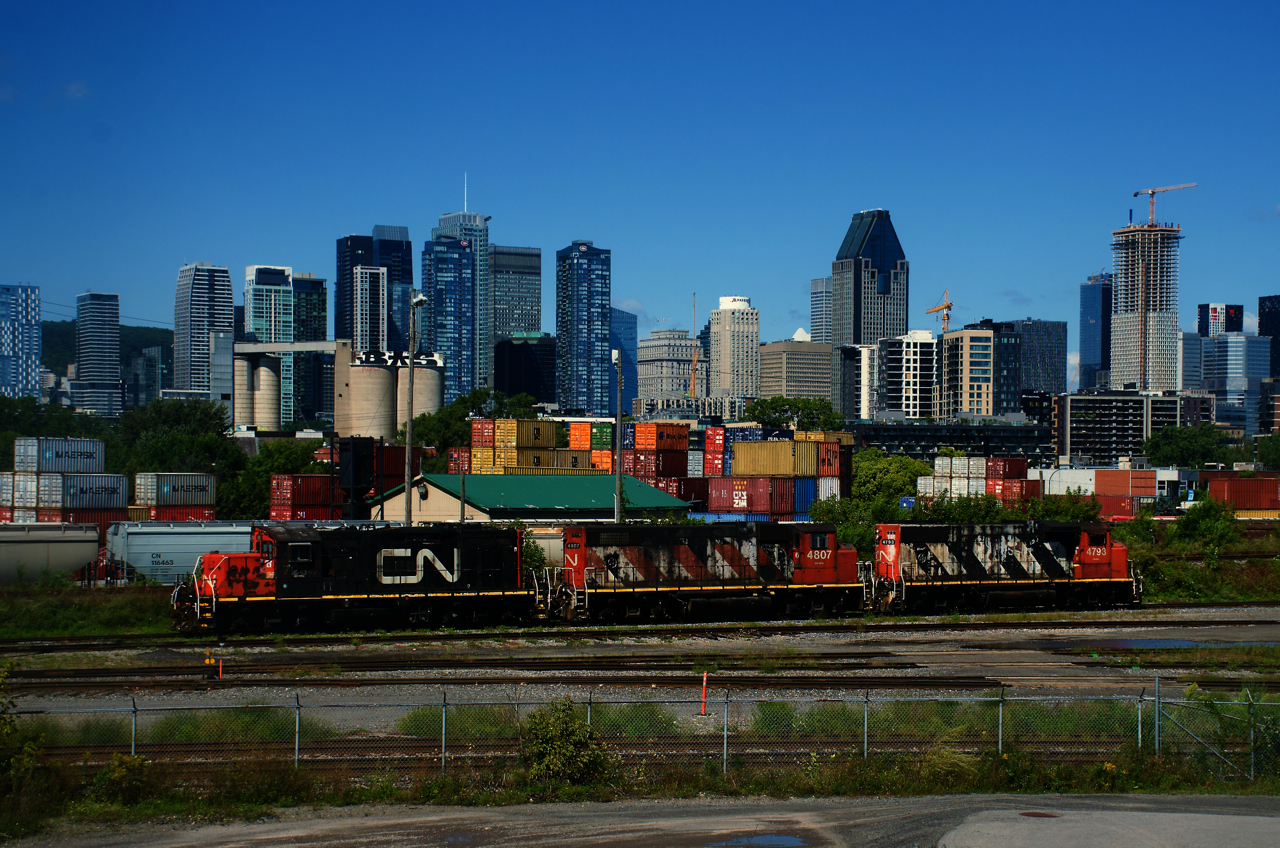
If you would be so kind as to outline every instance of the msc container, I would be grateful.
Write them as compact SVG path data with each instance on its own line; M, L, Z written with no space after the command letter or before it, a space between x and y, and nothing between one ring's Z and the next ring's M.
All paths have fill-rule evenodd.
M537 448L551 450L556 449L557 435L559 428L559 424L553 421L532 419L522 419L517 421L516 434L516 447L521 448Z
M343 499L343 490L335 487L336 479L332 479L327 475L292 475L278 474L271 477L271 505L328 505L332 502L341 503Z
M513 419L494 419L494 436L493 447L498 448L513 448L517 446L517 421Z
M494 447L495 423L493 419L484 419L479 418L471 420L471 447Z
M813 442L816 446L817 477L838 477L840 472L840 445L835 442Z
M38 476L37 491L37 508L61 508L63 504L63 474L42 474Z
M14 471L41 473L101 473L105 467L104 442L96 439L74 438L22 437L14 441Z
M612 450L601 450L592 450L590 453L592 468L603 470L612 474L614 455Z
M587 449L562 449L555 451L555 464L556 468L577 469L591 469L591 451Z
M770 514L778 516L794 514L795 510L795 479L788 477L770 478Z
M67 474L62 476L63 489L62 504L63 509L114 509L125 510L128 505L128 493L127 478L122 475L94 474Z
M705 453L701 450L690 450L687 454L687 471L686 476L691 477L704 477Z
M676 497L693 504L695 508L707 508L709 492L709 482L707 478L701 477L678 478L678 489Z
M733 446L732 473L737 476L796 476L817 477L817 442L776 441L772 442L736 442Z
M590 449L609 450L614 447L613 440L613 423L609 422L592 422L590 426Z
M623 423L621 426L621 448L624 450L636 450L636 423Z
M688 452L680 450L657 450L652 452L655 458L654 473L659 477L674 478L688 476Z
M140 473L135 475L134 501L137 505L152 506L214 506L216 502L216 479L215 475L164 473Z
M568 438L568 445L569 449L578 450L590 450L591 442L591 422L571 422L567 424Z
M532 468L547 467L556 467L555 451L550 449L526 448L518 448L516 467L528 467Z
M4 472L0 474L0 507L7 507L11 508L13 505L13 472Z
M12 505L16 508L36 509L38 503L38 476L32 473L15 472L13 476L13 490Z
M934 460L934 476L951 476L952 472L952 457L948 456L937 456Z
M471 448L463 447L454 447L448 449L447 458L447 473L454 474L466 473L470 471L471 458ZM492 463L492 450L489 448L490 466Z

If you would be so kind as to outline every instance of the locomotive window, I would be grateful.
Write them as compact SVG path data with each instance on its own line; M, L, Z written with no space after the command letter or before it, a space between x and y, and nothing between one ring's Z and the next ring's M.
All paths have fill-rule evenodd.
M810 546L811 550L826 550L829 546L829 537L825 534L810 534Z
M1104 547L1106 544L1106 533L1088 533L1089 541L1089 545L1095 547Z
M290 555L291 563L297 564L302 563L309 564L312 560L311 544L307 543L295 543L290 545Z

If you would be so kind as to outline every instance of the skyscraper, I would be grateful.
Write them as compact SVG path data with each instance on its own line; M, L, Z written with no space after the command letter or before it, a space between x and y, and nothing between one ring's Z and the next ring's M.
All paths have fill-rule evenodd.
M1232 305L1221 303L1198 304L1198 312L1197 331L1200 336L1205 337L1215 336L1224 333L1243 332L1243 325L1244 309L1243 305Z
M76 338L77 342L76 378L71 385L72 404L77 410L115 418L122 411L123 399L120 360L119 295L88 292L77 296Z
M232 332L233 298L229 269L202 262L181 267L179 272L175 302L174 370L173 389L180 391L210 391L210 361L209 332Z
M1280 376L1280 296L1265 296L1258 299L1258 336L1270 338L1270 347L1271 377Z
M473 386L491 386L493 344L494 340L493 324L494 302L489 264L489 238L488 217L464 211L442 215L439 220L439 225L432 230L432 240L447 236L468 242L474 254L475 275L473 307L475 331L471 339L473 346L472 362L474 370Z
M409 314L410 300L414 284L413 273L414 256L408 228L401 226L375 225L372 238L373 264L387 270L387 300L388 320L387 350L398 352L408 350Z
M878 407L878 388L879 368L878 359L879 345L846 345L836 350L841 364L839 390L833 389L833 395L839 398L842 404L838 409L845 420L873 420Z
M552 335L540 333L516 333L512 338L499 340L495 345L495 391L501 392L510 397L523 393L532 396L537 403L554 404L556 400L556 339Z
M914 330L897 337L880 339L875 359L878 369L876 388L878 410L901 413L906 418L926 418L935 412L935 359L938 354L939 342L929 330Z
M373 247L373 240L370 236L348 235L337 240L336 250L337 254L334 296L335 320L334 338L351 340L355 339L355 328L353 315L353 301L354 269L359 266L376 266Z
M320 418L331 418L333 409L333 366L334 354L316 351L293 353L294 373L294 418L311 421ZM293 278L294 340L300 342L323 341L328 338L327 315L328 302L326 280L309 273L295 272Z
M810 326L811 342L821 344L832 344L832 277L827 277L811 279L811 311Z
M1102 272L1090 276L1080 287L1079 362L1079 380L1076 390L1092 388L1096 385L1097 372L1109 370L1111 343L1111 327L1113 303L1113 278L1110 273Z
M1178 300L1179 242L1182 237L1179 226L1161 223L1147 223L1127 226L1112 232L1113 267L1114 271L1112 338L1109 385L1114 388L1135 387L1142 391L1175 390L1177 385Z
M475 304L477 261L478 255L471 241L447 235L439 235L424 245L422 256L422 278L427 301L419 317L423 323L422 339L426 350L442 354L444 358L444 402L449 403L477 387L475 360L476 311Z
M142 349L141 356L132 358L131 365L126 387L126 407L141 408L159 397L162 390L172 388L172 348L157 346Z
M495 341L514 337L516 333L536 333L541 331L541 301L542 265L541 248L488 245L489 273L492 281L493 323L492 333Z
M1178 390L1197 391L1203 389L1203 352L1205 337L1193 332L1180 332L1178 358L1178 369L1179 377Z
M909 280L908 264L887 210L870 210L855 214L832 267L831 300L832 340L835 345L876 343L879 339L900 336L906 333Z
M356 353L386 351L388 326L387 291L387 270L381 267L369 266L355 266L351 271L352 283L350 291L352 320L352 350Z
M611 306L610 313L610 350L619 350L621 359L623 381L622 394L622 410L624 414L632 414L632 402L638 395L638 358L637 354L638 340L638 316ZM610 367L609 374L610 415L616 414L617 394L617 368Z
M1027 318L1006 322L1009 330L1020 335L1020 370L1021 388L1028 391L1045 392L1055 395L1067 392L1067 322ZM1020 401L1016 408L1002 409L997 404L997 413L1020 410Z
M295 341L295 296L292 279L292 268L287 266L247 265L244 293L245 340L266 343L290 343ZM280 353L280 419L283 424L292 422L295 418L295 401L294 358L291 353Z
M1000 415L1022 412L1022 395L1024 390L1059 394L1065 391L1065 373L1061 377L1064 387L1058 391L1030 387L1027 383L1026 374L1030 359L1025 349L1027 342L1022 333L1024 326L1032 334L1045 329L1036 325L1046 323L1031 320L1012 322L995 322L984 318L979 323L966 325L965 330L978 330L991 333L990 356L986 355L980 339L969 357L974 360L990 360L988 372L983 363L977 362L967 382L990 384L985 386L990 397L989 409L981 414ZM947 333L941 343L942 365L954 368L959 361L952 340L954 334ZM951 374L942 374L938 382L939 394L952 390L961 391L963 387L954 385L954 369ZM1061 322L1062 368L1065 371L1065 322ZM980 400L983 386L970 386ZM962 407L953 404L950 409L954 415ZM1036 367L1033 360L1029 367ZM988 374L991 379L982 379Z
M1270 342L1265 338L1239 332L1229 332L1203 338L1203 388L1215 395L1217 421L1243 426L1246 438L1252 437L1258 430L1258 411L1260 383L1270 375Z
M610 349L611 251L595 247L591 241L575 240L568 247L558 250L556 257L557 402L562 412L606 415L612 407L608 395L611 364Z
M42 331L39 287L26 285L0 286L0 396L15 398L26 396L41 397L39 370L42 353Z
M325 341L328 337L327 316L327 280L310 273L297 272L292 275L294 340L302 342L313 341Z
M638 341L637 349L637 397L642 400L677 399L694 396L702 398L707 396L706 386L707 366L706 360L699 353L698 384L695 388L690 386L694 354L698 344L696 340L690 337L689 331L677 329L652 330L648 339Z
M750 297L729 296L719 298L719 308L710 312L710 349L709 392L712 397L745 397L756 398L760 396L759 328L759 312L750 306Z

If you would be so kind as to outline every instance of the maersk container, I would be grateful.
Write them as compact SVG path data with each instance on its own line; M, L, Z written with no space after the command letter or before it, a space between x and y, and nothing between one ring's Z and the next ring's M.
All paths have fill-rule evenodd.
M37 488L37 508L58 509L62 508L64 499L63 474L39 474Z
M128 491L127 478L122 475L94 474L62 474L63 486L63 501L61 506L66 509L101 509L126 508L128 504Z
M38 478L36 474L23 472L15 472L13 476L13 506L16 510L20 508L34 510L38 505Z
M13 472L0 473L0 508L12 508L13 504L13 480L14 476Z
M137 473L135 477L134 503L138 506L216 506L216 479L215 475L167 473Z
M795 479L794 506L796 512L807 512L814 501L818 499L817 479L809 477L800 477Z
M838 478L834 477L819 477L817 480L817 496L818 500L826 500L832 498L839 498L840 494L840 482ZM796 511L801 511L798 506Z
M104 444L102 440L79 438L22 437L15 440L14 449L14 471L41 473L101 473L105 467Z

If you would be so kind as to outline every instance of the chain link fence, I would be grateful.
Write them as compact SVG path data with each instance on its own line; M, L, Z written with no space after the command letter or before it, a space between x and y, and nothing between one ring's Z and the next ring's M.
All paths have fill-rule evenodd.
M1153 695L1093 697L1016 697L994 692L978 697L949 695L905 697L865 693L844 699L740 699L727 689L712 691L706 700L587 700L574 703L574 712L624 765L639 767L669 765L730 769L811 764L821 758L880 757L922 760L941 750L970 754L1016 751L1046 761L1096 765L1133 751L1195 760L1224 780L1237 781L1276 775L1280 764L1280 703L1248 694L1216 699L1197 693L1177 699L1160 698L1158 681ZM17 739L39 745L45 756L93 773L117 754L141 755L177 779L196 780L215 771L253 762L296 765L333 778L357 778L375 771L406 779L479 772L520 761L529 717L551 703L523 701L507 693L479 699L469 687L467 700L456 700L446 688L414 702L322 703L295 697L292 702L178 707L132 702L124 707L17 710Z

